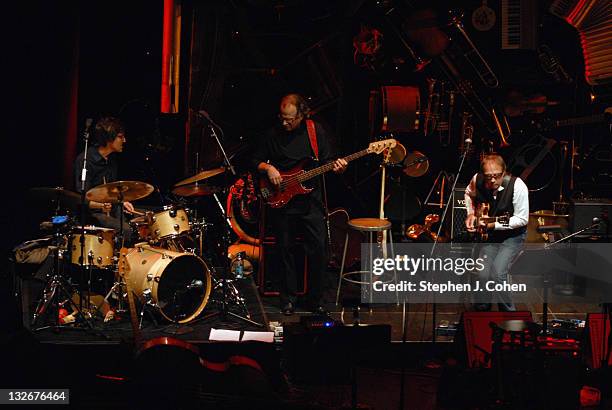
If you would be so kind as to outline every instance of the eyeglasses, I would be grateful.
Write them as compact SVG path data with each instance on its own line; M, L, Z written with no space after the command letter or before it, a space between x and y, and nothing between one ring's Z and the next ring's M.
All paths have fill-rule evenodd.
M496 179L500 178L503 174L503 171L502 173L488 174L484 174L484 178L487 179Z
M278 114L278 119L282 122L292 123L298 119L300 118L299 114L292 118L288 118L284 117L280 114Z

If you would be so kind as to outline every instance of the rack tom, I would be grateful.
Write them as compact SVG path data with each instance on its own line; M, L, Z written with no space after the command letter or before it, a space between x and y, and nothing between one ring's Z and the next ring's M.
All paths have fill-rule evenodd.
M150 216L150 239L154 242L178 237L179 236L188 233L191 229L187 212L182 208L174 206L166 206L163 210L155 213Z

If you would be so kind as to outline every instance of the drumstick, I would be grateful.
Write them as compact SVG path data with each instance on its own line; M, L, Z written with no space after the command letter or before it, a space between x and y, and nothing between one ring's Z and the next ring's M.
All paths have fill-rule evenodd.
M138 216L142 216L146 215L146 211L142 211L135 209L134 208L133 214Z

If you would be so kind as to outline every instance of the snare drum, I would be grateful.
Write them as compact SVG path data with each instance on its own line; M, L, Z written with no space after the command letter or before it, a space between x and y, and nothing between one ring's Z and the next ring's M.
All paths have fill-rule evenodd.
M85 256L83 260L83 265L88 266L106 267L113 264L113 249L115 231L112 229L93 226L85 226L83 252ZM82 227L76 227L69 239L71 254L71 263L81 265L81 249Z
M141 241L148 242L151 236L150 225L149 219L148 215L144 215L131 219L129 223L136 237Z
M152 241L157 241L165 239L174 238L190 231L189 219L187 213L184 209L174 206L166 206L163 210L153 214L150 218L150 236Z
M198 257L190 253L181 253L141 243L136 245L136 248L131 249L126 258L130 268L128 279L132 290L143 303L151 301L166 319L180 323L186 323L197 317L203 310L207 303L211 289L211 275L206 263Z

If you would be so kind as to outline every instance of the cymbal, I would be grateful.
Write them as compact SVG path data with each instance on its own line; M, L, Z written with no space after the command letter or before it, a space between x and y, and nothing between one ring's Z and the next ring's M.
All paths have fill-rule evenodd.
M391 148L391 150L389 154L388 161L391 164L397 164L401 162L405 159L406 153L406 149L401 143L397 142L395 147Z
M136 181L116 181L95 187L86 192L87 200L105 203L117 203L120 201L134 201L146 197L155 190L153 186L144 182Z
M72 209L76 209L81 199L80 195L78 193L65 189L62 187L36 187L29 190L30 195L36 200L45 201L59 201L60 207L66 207Z
M194 183L214 176L225 172L225 168L222 167L212 169L203 171L193 176L178 182L174 186L176 187Z
M194 184L189 185L185 185L174 188L172 191L173 194L185 197L197 197L202 196L211 195L215 193L220 192L220 188L212 186L206 185Z
M414 151L407 154L403 162L404 166L403 172L407 175L413 177L419 177L423 175L428 171L429 165L427 157L419 151Z

